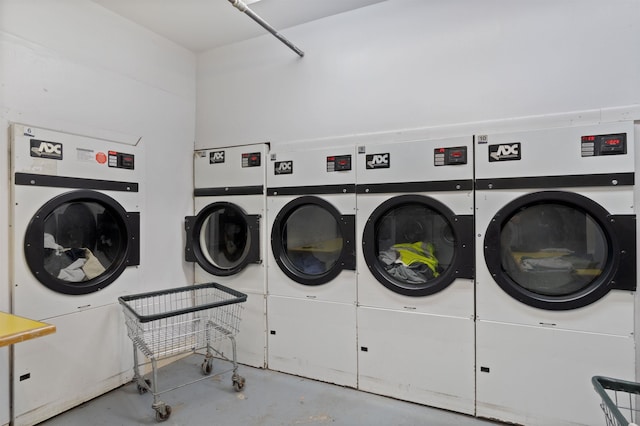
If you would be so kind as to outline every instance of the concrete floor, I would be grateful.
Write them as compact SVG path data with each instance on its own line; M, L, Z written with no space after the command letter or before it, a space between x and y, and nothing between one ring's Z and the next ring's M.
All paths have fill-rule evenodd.
M247 380L244 389L238 393L233 390L230 372L201 381L160 395L161 400L171 406L172 412L168 420L159 424L193 426L201 425L220 426L236 425L249 426L304 425L345 425L390 426L411 425L466 426L495 425L496 423L363 392L286 374L241 365L237 372ZM139 395L136 384L130 383L40 424L46 426L58 426L81 425L86 426L149 425L158 424L155 419L155 411L150 407L154 399L150 393ZM196 355L176 362L159 370L159 386L164 390L203 376L200 369L202 357ZM228 370L229 364L219 360L214 365L212 374Z

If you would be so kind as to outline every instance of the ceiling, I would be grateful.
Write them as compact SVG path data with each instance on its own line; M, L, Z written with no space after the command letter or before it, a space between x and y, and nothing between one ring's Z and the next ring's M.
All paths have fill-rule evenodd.
M200 52L269 33L246 14L242 13L227 0L92 0L96 3L194 52ZM286 38L286 28L377 3L385 0L244 0L252 10Z

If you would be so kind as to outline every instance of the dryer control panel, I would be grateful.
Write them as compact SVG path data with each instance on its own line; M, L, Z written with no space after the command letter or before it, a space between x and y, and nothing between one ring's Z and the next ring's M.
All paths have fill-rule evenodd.
M341 155L337 156L328 156L326 166L327 164L327 172L350 171L352 167L351 155Z
M618 133L620 134L596 135L587 135L581 137L581 153L582 157L609 155L618 155L627 153L627 133Z
M454 165L458 165L467 164L467 146L460 146L456 147L438 148L434 149L434 165L437 166Z

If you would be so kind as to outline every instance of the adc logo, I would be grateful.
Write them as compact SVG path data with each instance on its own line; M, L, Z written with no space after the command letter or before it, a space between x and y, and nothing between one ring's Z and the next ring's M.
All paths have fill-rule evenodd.
M390 153L383 153L381 154L368 154L366 157L366 169L390 168Z
M33 157L45 158L49 159L62 160L63 156L63 146L61 143L51 142L41 140L31 139L30 142L30 155Z
M225 162L225 151L212 151L214 152L210 152L209 158L210 164L214 164L223 163Z
M279 162L275 162L274 167L274 171L275 175L288 174L292 174L293 172L293 161L281 161Z
M521 160L521 145L518 141L517 143L507 144L489 145L489 162L501 161Z

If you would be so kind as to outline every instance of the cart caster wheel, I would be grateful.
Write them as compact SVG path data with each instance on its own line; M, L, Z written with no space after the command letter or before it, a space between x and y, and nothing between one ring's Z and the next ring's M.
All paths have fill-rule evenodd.
M171 408L169 405L165 405L162 409L157 409L156 412L156 420L157 422L161 422L165 421L170 417L171 413Z
M151 385L151 380L149 379L145 379L144 382L145 382L147 386L145 386L139 383L137 385L137 389L139 394L141 395L147 393Z
M241 376L237 375L234 375L232 379L233 387L236 392L240 391L244 388L245 384L245 378Z
M207 359L205 359L201 366L203 374L206 375L207 375L211 374L213 365L213 359L211 358Z

